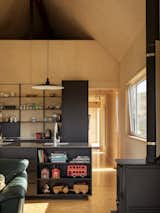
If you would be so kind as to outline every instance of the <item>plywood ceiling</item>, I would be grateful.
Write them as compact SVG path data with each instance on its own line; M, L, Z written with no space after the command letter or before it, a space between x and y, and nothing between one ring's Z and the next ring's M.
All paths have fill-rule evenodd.
M0 0L0 38L3 39L18 39L22 37L28 33L29 29L29 1L27 0L20 0L22 1L16 0Z
M55 22L56 18L57 11L61 11L68 20L71 20L70 24L76 23L87 32L102 45L105 49L109 51L112 56L119 61L124 55L142 29L144 29L145 23L145 0L68 0L46 0L46 5L48 5L48 9L50 17L51 22ZM62 27L65 22L64 19L61 23ZM56 9L52 14L53 8Z
M33 0L40 3L45 8L43 8L46 12L51 29L53 32L53 38L68 39L66 38L77 39L93 38L98 41L115 60L120 61L134 41L139 33L144 29L145 23L145 0ZM17 38L23 38L23 36L27 35L29 28L29 0L0 0L0 38ZM34 26L40 26L40 20L44 17L36 18L36 22ZM37 34L42 32L40 27L36 29Z

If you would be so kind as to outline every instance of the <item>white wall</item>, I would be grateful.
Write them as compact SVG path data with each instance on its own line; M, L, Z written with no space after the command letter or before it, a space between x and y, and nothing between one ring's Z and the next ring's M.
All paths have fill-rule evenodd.
M120 126L120 153L121 157L128 158L145 158L146 156L146 143L142 141L135 139L131 138L128 136L127 125L127 110L126 97L126 93L127 83L142 69L146 66L146 53L145 32L145 28L144 28L132 45L123 59L120 64L120 108L119 112Z
M96 41L92 40L70 41L61 40L59 41L50 41L49 56L49 76L51 81L54 81L54 83L58 83L62 80L89 80L90 87L97 88L115 88L119 87L119 64L109 55L105 51ZM12 41L6 41L0 40L0 82L16 82L27 83L44 82L46 75L46 55L47 49L46 47L47 41Z

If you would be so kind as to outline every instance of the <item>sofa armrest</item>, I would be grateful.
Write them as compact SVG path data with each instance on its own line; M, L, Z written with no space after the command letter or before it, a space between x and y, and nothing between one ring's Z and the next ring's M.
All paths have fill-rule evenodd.
M23 171L25 171L27 169L29 162L27 159L0 159L0 173L4 175L6 180L5 180L7 185L9 183L16 177L20 175L19 174L23 173Z
M13 199L17 199L15 198L19 199L24 198L27 190L27 173L25 172L22 173L18 175L20 176L15 177L9 184L8 182L8 185L1 191L0 196L0 203L7 201L5 200Z

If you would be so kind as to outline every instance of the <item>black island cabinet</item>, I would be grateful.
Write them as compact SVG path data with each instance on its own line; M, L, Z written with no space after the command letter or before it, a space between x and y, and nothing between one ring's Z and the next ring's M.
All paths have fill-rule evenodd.
M25 158L29 160L30 163L28 169L28 187L27 198L30 199L38 198L57 199L85 199L92 194L92 161L91 148L87 145L75 143L76 144L57 145L59 146L39 144L34 142L26 143L28 142L22 143L18 142L13 145L0 145L0 158L6 158L10 159L14 158L23 159Z

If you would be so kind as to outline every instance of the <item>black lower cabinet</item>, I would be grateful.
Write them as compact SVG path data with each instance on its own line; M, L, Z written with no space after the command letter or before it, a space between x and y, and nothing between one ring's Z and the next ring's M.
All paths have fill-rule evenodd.
M32 143L28 144L26 143L15 146L0 146L0 158L15 159L23 159L25 158L29 160L29 165L27 170L28 178L28 190L26 196L27 199L87 199L92 193L92 156L90 147L81 145L77 146L55 147L51 145L47 146L42 144L40 145ZM53 160L53 156L56 156L57 161ZM66 160L64 162L62 158L66 156ZM83 162L81 161L83 157Z
M160 166L158 165L146 165L148 164L140 165L136 165L118 164L117 169L117 211L114 212L121 213L160 213Z
M4 138L5 137L9 138L12 137L20 137L20 122L0 122L0 130Z

